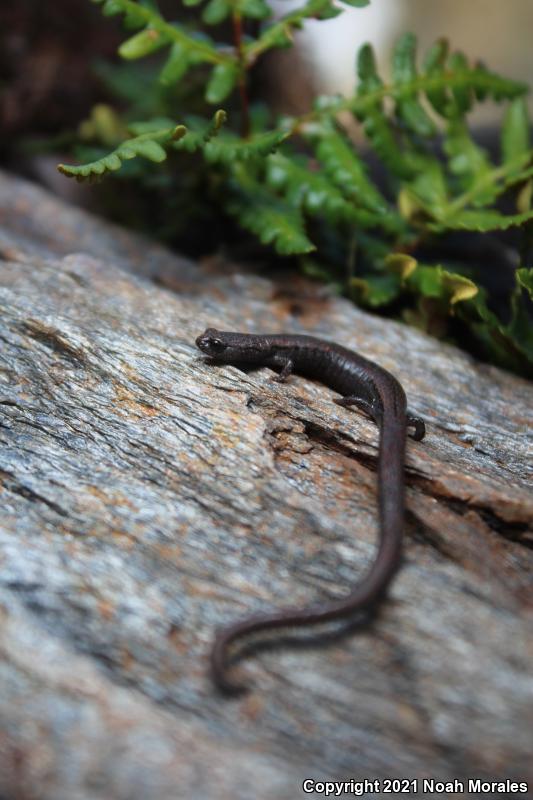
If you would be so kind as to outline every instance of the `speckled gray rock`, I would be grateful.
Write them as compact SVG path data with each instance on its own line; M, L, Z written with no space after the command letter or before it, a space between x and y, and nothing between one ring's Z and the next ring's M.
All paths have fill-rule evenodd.
M0 180L0 718L0 796L52 800L169 800L183 797L280 799L302 797L302 779L468 778L531 780L533 701L532 541L531 386L406 327L374 318L303 283L295 288L214 263L195 265L61 203L35 187L4 175ZM377 432L367 418L332 404L329 389L296 377L283 387L270 381L270 372L207 366L192 342L208 323L227 329L311 332L358 349L393 371L404 384L412 411L426 418L428 437L421 443L409 441L406 474L408 493L405 563L377 619L350 632L292 633L282 646L262 647L238 664L255 688L243 699L227 700L215 693L206 669L214 628L252 611L343 595L373 558L376 529L375 475ZM176 292L137 276L141 270Z

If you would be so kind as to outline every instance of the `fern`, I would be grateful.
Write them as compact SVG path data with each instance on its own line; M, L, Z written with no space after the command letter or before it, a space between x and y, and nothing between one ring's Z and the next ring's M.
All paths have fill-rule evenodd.
M379 74L371 45L364 45L357 54L357 88L351 97L318 98L310 112L295 119L282 118L269 126L249 102L246 75L261 55L272 48L290 46L294 33L308 19L326 19L342 12L331 0L308 0L273 23L267 0L183 0L186 6L197 7L203 23L211 29L230 18L234 34L233 47L178 23L166 21L152 2L129 0L94 0L108 16L121 15L132 33L118 50L124 60L134 61L159 53L156 75L160 87L185 86L193 69L204 84L204 103L217 105L240 98L240 114L218 110L211 118L184 113L181 126L166 118L127 123L130 135L106 155L80 166L59 165L62 172L79 180L94 180L121 167L123 161L137 158L162 163L173 152L177 158L202 157L207 182L217 187L219 205L262 242L281 255L301 255L303 268L340 286L357 301L372 308L402 307L405 319L430 331L452 329L457 320L468 327L489 358L524 373L533 370L533 340L524 331L531 286L531 269L518 269L506 325L489 309L486 293L466 266L420 263L411 253L438 241L452 231L488 232L523 226L528 238L532 217L533 163L524 84L503 77L451 50L444 38L435 42L419 65L414 35L402 35L392 53L392 79L387 83ZM506 105L501 131L501 154L497 162L478 144L468 128L467 114L486 98ZM377 185L366 163L365 155L354 146L339 120L341 112L352 116L387 173L386 185ZM248 18L259 23L258 37L244 39L241 23ZM498 200L516 190L516 211L502 211ZM342 0L347 5L365 7L369 0Z
M122 165L123 161L141 157L157 163L164 161L168 155L163 145L178 141L188 132L184 125L179 125L174 127L161 130L153 130L126 140L111 152L99 159L80 166L58 165L58 170L68 177L74 177L77 181L92 180L102 177L109 172L117 171Z
M268 192L264 191L259 183L255 184L243 175L239 185L239 190L229 203L228 210L239 219L243 227L255 234L263 244L270 244L275 243L278 253L282 255L291 255L312 252L316 248L306 234L303 216L295 206L280 199ZM249 191L243 188L245 184Z

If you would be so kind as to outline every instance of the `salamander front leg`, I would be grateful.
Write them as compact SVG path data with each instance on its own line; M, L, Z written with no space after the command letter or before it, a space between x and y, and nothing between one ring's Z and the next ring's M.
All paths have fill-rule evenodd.
M373 402L369 401L364 398L353 395L351 396L347 396L340 398L336 398L334 402L344 407L355 406L361 410L374 421L377 426L380 427L382 416L382 411Z
M282 383L286 382L287 378L292 374L294 366L292 360L277 356L272 365L276 367L281 367L281 372L277 375L272 378L273 381Z
M426 431L425 424L421 418L407 415L407 427L414 427L414 432L410 435L415 441L419 441L423 439L425 435Z

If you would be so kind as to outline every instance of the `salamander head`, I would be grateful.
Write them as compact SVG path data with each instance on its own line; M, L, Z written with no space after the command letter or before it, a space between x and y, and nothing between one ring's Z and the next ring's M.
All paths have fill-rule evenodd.
M217 361L227 363L236 363L240 362L257 363L264 360L265 354L269 349L266 337L234 332L220 331L213 328L207 328L196 340L196 344L203 353Z
M228 346L223 340L221 333L217 330L213 328L207 328L201 335L196 338L195 342L199 349L207 355L214 358L221 356Z

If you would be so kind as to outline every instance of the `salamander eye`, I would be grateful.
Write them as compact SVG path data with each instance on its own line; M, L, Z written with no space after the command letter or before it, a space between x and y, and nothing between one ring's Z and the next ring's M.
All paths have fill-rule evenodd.
M208 341L209 348L218 352L220 352L226 349L227 345L218 338L214 337L210 337Z

